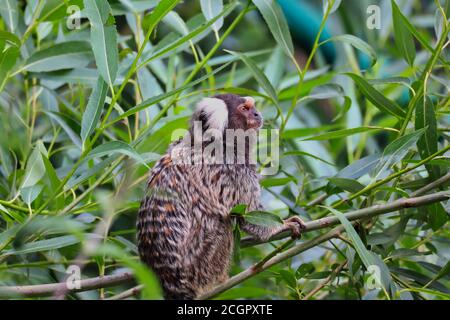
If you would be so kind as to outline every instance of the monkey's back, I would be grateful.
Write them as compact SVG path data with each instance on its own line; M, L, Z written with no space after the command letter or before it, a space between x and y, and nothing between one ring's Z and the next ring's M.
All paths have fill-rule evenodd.
M173 164L170 155L165 155L152 169L148 184L147 194L142 201L138 219L138 246L141 259L152 268L160 279L166 298L177 299L192 299L215 284L224 281L227 277L232 251L233 243L231 219L228 214L229 208L218 199L217 188L211 185L211 174L217 178L221 176L219 167L216 176L209 166Z

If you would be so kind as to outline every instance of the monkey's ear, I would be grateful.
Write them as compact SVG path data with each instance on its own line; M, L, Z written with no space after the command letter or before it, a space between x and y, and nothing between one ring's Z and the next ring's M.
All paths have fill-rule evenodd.
M227 127L228 121L228 109L226 103L222 99L216 98L203 98L198 104L195 112L193 118L194 121L202 121L204 130L211 129L209 128L216 129L222 131Z

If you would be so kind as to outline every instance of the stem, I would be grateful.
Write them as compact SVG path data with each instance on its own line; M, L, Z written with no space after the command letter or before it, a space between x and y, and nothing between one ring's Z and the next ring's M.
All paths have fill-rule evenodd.
M24 286L0 286L0 297L8 297L20 295L27 296L45 296L60 292L78 292L112 286L131 281L133 278L132 274L125 272L116 275L99 277L82 280L80 289L68 289L65 282L61 283ZM313 239L295 246L285 251L273 256L269 254L269 259L264 258L262 263L259 263L232 277L227 281L199 298L204 299L210 298L232 287L280 262L284 261L300 253L338 236L344 231L343 227L339 226ZM351 221L375 216L390 212L396 211L402 208L418 207L446 200L450 198L450 191L445 191L419 197L399 199L389 204L379 205L350 212L344 214L347 219ZM304 232L309 232L315 230L323 229L339 223L338 218L333 216L312 221L306 223ZM262 243L250 238L244 238L241 242L241 247L246 247ZM268 240L271 241L279 239L279 237ZM286 232L285 237L290 236Z

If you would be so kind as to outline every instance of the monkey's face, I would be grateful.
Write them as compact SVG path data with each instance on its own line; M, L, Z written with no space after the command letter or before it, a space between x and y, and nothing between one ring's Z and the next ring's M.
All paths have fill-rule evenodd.
M231 94L225 94L221 95L218 95L215 97L224 101L228 110L228 118L227 129L242 129L244 130L253 129L257 130L262 127L263 123L263 118L260 112L256 108L254 99L251 97L241 97L237 95Z
M259 129L263 123L263 119L261 113L256 109L254 99L251 97L243 97L243 103L239 104L236 108L237 117L240 121L237 122L238 127L232 129L245 129L243 130L252 129Z

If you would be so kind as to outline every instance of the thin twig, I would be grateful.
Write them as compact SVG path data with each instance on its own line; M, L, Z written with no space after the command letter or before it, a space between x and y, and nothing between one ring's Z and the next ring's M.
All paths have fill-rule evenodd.
M51 295L62 290L66 290L69 292L79 292L92 290L100 288L109 287L133 281L134 279L133 274L129 272L123 272L118 274L103 276L81 280L79 288L68 288L68 283L65 282L48 284L31 285L21 286L0 286L0 297L4 298L19 297L24 296L29 297L46 296Z
M99 277L82 280L80 289L68 289L66 283L46 284L41 285L0 287L0 297L4 297L21 295L26 296L41 296L50 295L61 290L69 292L74 292L85 291L103 287L111 286L131 281L134 277L129 273L118 274L118 275ZM210 292L202 296L204 299L212 297L236 285L254 275L274 265L339 235L344 229L340 226L309 241L297 245L285 251L278 254L257 267L253 266L233 277ZM396 211L402 208L418 207L446 200L450 198L450 191L443 191L432 194L413 198L403 198L387 204L377 205L370 207L345 213L345 217L351 221L374 216L390 212ZM335 217L327 217L305 223L305 228L303 232L308 232L326 228L338 224L339 220ZM246 247L261 243L252 238L244 238L241 243L241 246ZM289 233L283 233L280 237L288 237ZM280 238L269 239L269 241L280 239Z

